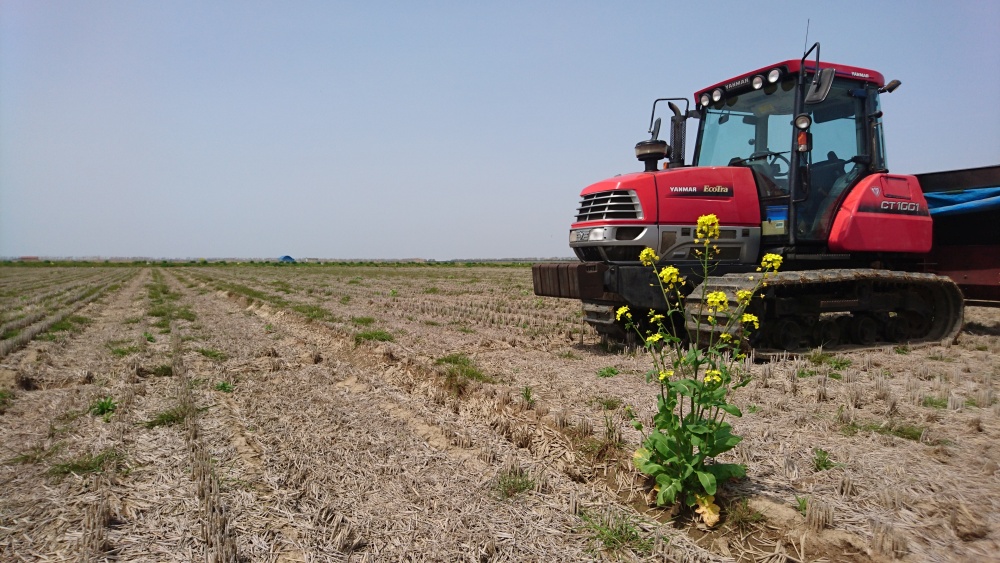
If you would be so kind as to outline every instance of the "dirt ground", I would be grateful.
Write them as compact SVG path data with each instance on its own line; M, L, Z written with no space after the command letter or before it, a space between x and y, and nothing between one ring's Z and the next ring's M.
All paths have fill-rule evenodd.
M0 324L41 309L67 307L80 287L112 279L114 287L74 311L70 320L0 359L0 561L595 561L1000 561L1000 453L992 446L1000 430L1000 408L994 387L1000 375L1000 309L967 308L965 328L954 345L835 354L810 354L748 365L754 381L731 396L745 416L730 421L744 441L722 459L746 464L748 477L722 487L723 522L713 531L645 504L643 483L628 463L641 437L622 418L627 405L645 420L653 414L657 386L644 382L650 360L640 352L606 349L583 320L576 302L533 296L529 268L472 266L245 266L176 268L0 268Z

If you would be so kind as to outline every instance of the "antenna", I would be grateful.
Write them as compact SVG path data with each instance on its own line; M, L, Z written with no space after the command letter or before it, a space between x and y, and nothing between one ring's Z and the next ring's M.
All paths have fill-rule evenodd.
M805 52L808 45L808 37L810 24L810 20L811 19L807 18L807 25L806 32L805 41L803 49L803 52Z

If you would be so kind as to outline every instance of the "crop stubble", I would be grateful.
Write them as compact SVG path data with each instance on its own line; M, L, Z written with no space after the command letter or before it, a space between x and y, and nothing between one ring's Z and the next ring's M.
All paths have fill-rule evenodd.
M118 290L81 310L92 322L79 332L33 343L3 359L1 387L14 387L14 397L0 419L0 435L8 460L32 451L51 454L33 463L0 465L0 552L25 559L115 555L122 560L184 560L207 553L220 562L236 554L254 561L369 559L589 560L600 555L579 511L631 513L647 536L668 538L634 557L764 558L770 550L840 559L968 560L996 554L997 456L991 446L999 426L991 389L999 367L1000 323L994 310L972 309L958 346L841 355L848 367L799 359L753 366L755 381L734 396L746 415L733 424L746 439L730 456L748 465L748 480L728 486L730 496L747 495L769 524L745 542L734 532L691 536L631 508L644 492L627 471L629 453L639 437L622 423L622 406L631 404L642 418L652 415L655 389L642 381L648 365L641 355L603 352L571 302L534 297L524 267L290 267L158 269L177 302L195 312L195 321L174 319L169 335L152 326L146 287L154 278L143 268ZM451 354L465 355L496 383L469 382L456 394L434 361ZM610 460L593 462L583 433L600 442L607 415L630 445ZM41 270L3 272L2 282L41 295L73 277L61 270L50 284ZM505 500L494 489L498 478L513 468L533 477L535 489ZM53 466L112 451L99 472L51 476ZM146 427L157 415L182 406L186 392L192 407L184 425ZM120 405L108 422L85 412L94 399L114 396ZM354 335L375 328L392 335L393 342L355 345ZM109 342L134 342L139 350L121 358L107 352ZM821 448L837 465L818 472L811 461ZM795 511L796 499L808 497L814 512L808 519ZM178 367L169 378L151 375L159 365ZM16 388L17 376L35 381L36 391ZM221 529L233 540L230 548L211 537ZM608 379L595 374L609 365L620 373ZM902 427L917 429L919 441L903 438ZM927 397L942 399L953 408L935 408ZM522 398L527 387L536 401L530 408Z

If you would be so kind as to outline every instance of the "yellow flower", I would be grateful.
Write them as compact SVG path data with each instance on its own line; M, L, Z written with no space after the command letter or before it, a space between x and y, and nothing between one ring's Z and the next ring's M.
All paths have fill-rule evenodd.
M660 314L651 314L650 317L650 322L656 323L664 319L664 315Z
M651 335L646 338L646 342L649 343L656 342L662 339L662 335L661 334L657 332L657 333Z
M714 325L716 324L716 320L714 316L710 315L707 318L707 322L712 325Z
M661 281L669 287L673 287L674 284L682 283L683 279L679 275L679 270L673 266L668 266L660 270L659 275Z
M699 216L697 223L696 237L700 239L716 239L720 237L719 220L715 214Z
M619 308L616 313L616 320L620 321L623 315L624 315L631 320L631 314L627 305Z
M721 291L718 291L707 294L706 301L710 312L719 312L728 310L728 299L725 293Z
M671 377L675 374L673 370L661 370L659 373L659 380L662 382Z
M647 247L641 251L639 256L641 263L645 266L651 266L659 261L659 257L655 253L653 249Z
M732 336L730 333L721 333L719 337L723 342L727 342L731 340Z
M755 329L759 329L759 320L757 316L749 313L744 313L742 316L741 321L744 325L753 324Z
M754 293L750 290L738 290L736 293L739 305L744 307L748 305Z
M783 259L780 255L771 253L767 253L763 258L761 262L761 267L765 269L765 270L776 271L779 269L782 263Z
M704 379L705 384L710 384L721 383L722 379L720 370L707 370Z

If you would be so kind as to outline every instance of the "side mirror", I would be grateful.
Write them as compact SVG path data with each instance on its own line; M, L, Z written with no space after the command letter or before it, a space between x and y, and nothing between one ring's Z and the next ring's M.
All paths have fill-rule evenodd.
M657 140L661 124L661 119L657 117L651 131L651 140Z
M826 99L830 92L836 72L835 68L826 68L819 71L816 75L805 97L805 104L815 104L823 102Z
M878 90L881 93L891 93L901 85L901 81L894 79L884 86Z

